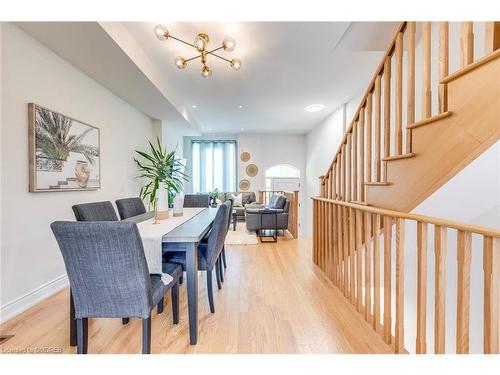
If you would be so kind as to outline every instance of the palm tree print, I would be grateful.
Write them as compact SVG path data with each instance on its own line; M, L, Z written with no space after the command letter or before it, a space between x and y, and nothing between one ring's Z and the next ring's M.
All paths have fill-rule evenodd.
M93 166L95 160L99 155L99 151L97 147L89 145L83 144L82 141L88 133L96 129L90 128L78 135L68 135L72 126L72 120L59 114L37 106L36 109L35 124L36 144L37 150L41 152L42 156L52 159L63 160L67 160L70 152L79 153L83 155Z

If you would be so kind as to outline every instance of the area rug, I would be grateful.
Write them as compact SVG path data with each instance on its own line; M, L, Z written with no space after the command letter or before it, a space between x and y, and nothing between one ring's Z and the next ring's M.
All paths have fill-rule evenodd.
M238 222L236 227L236 231L233 231L232 223L229 229L226 237L225 244L230 245L254 245L259 243L257 236L255 231L247 231L245 222Z

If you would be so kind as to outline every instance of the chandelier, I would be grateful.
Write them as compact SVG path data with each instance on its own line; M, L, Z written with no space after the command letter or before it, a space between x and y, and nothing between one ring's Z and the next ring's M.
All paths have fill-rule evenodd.
M220 47L210 50L207 49L209 41L209 36L204 33L198 33L192 44L170 34L168 30L162 25L160 24L154 27L154 32L157 38L161 41L165 41L170 38L195 48L199 54L187 59L181 56L175 57L175 64L177 68L182 69L186 68L188 62L198 59L201 59L202 66L201 73L203 77L208 78L212 75L212 71L207 62L207 56L211 55L228 62L233 69L238 70L241 66L241 61L235 58L229 59L214 53L222 49L227 52L232 52L235 48L235 40L229 37L224 39Z

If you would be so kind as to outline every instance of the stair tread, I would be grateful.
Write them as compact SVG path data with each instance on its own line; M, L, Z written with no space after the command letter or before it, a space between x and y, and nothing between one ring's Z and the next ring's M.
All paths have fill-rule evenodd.
M442 119L445 118L449 117L454 113L451 111L447 111L434 116L430 117L414 123L407 126L406 128L409 129L414 129L422 126L427 125Z
M390 156L383 159L383 161L387 161L398 160L402 159L415 157L417 155L414 153L406 153L406 154Z

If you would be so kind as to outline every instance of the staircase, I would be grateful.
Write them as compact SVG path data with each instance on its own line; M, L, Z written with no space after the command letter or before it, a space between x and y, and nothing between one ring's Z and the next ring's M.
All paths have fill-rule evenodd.
M321 196L314 198L314 235L313 259L373 327L397 353L407 352L404 346L404 229L406 221L415 223L418 231L417 334L416 353L426 353L427 241L428 227L434 228L435 276L435 353L445 353L444 304L447 234L457 235L457 353L467 353L469 349L469 316L471 261L471 234L481 236L483 240L484 304L484 353L499 353L500 231L408 213L482 153L500 138L500 22L486 22L485 41L475 41L473 22L462 22L460 33L460 69L450 74L450 25L446 22L434 23L439 30L438 54L432 54L432 23L402 22L396 32L325 175L321 177ZM485 56L474 60L474 43L485 42ZM440 81L433 88L431 71L438 69ZM381 318L380 289L384 296L384 316ZM392 297L391 282L395 276L396 293ZM433 113L433 90L437 92L435 107L437 111ZM396 307L394 328L391 311L394 302ZM421 35L420 50L416 45L416 35ZM422 64L416 64L417 49L420 53ZM416 77L421 77L420 85L416 85ZM422 114L417 121L417 110ZM383 239L383 250L379 243Z

